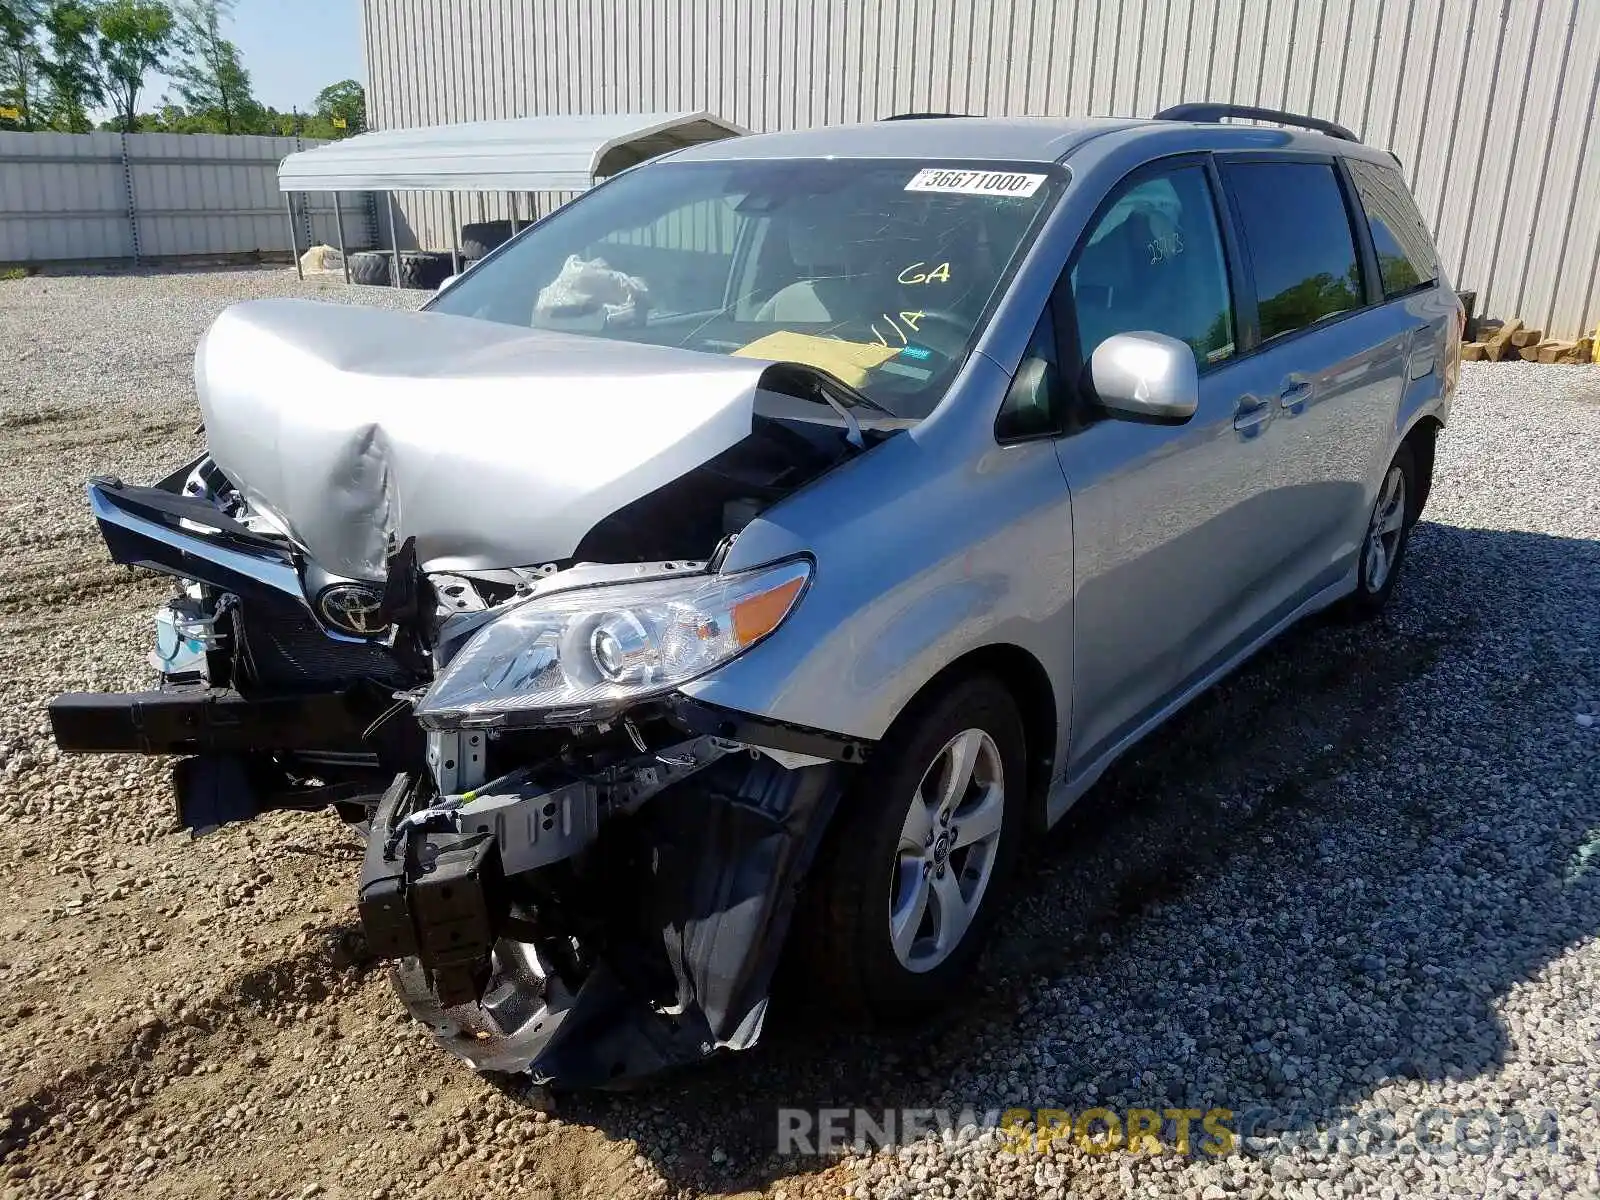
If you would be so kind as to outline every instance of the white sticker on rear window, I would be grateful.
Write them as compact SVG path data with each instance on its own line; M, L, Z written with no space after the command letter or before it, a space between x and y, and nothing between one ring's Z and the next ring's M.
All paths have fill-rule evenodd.
M1015 172L935 168L926 168L917 172L903 189L909 191L1024 197L1031 196L1046 179L1046 175Z

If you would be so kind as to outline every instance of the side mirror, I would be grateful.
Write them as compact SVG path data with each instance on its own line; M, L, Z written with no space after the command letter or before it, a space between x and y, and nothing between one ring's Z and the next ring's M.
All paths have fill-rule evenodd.
M1181 424L1193 416L1198 406L1198 373L1193 350L1184 342L1162 334L1144 331L1116 334L1100 343L1093 351L1088 368L1089 391L1104 409L1117 418L1160 423Z

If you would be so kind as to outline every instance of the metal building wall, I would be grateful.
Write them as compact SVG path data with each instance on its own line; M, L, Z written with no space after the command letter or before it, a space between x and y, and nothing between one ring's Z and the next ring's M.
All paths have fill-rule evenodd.
M1458 287L1478 289L1480 312L1521 318L1555 335L1572 335L1600 320L1600 0L750 0L364 0L370 116L374 129L546 113L705 108L756 131L871 119L902 111L964 111L990 114L1145 115L1182 100L1229 100L1313 113L1351 126L1369 143L1395 149ZM409 195L403 205L420 242L449 244L443 200ZM459 219L477 219L474 199Z
M290 250L285 203L277 188L276 167L287 153L317 143L289 137L114 133L68 134L0 132L0 263L174 259ZM310 238L333 245L336 236L331 197L319 196L299 216L297 236L303 249ZM368 245L369 227L364 194L346 194L341 200L348 246Z

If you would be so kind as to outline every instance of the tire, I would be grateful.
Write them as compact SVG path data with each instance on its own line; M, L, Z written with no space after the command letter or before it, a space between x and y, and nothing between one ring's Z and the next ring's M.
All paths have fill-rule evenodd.
M1027 785L1025 735L1015 701L999 680L983 674L959 682L902 717L879 746L847 795L822 847L794 929L798 964L831 1010L856 1023L893 1025L917 1020L945 1003L968 977L994 919L1020 848ZM937 792L955 752L976 748L976 764L963 797L956 797L952 826L940 822L937 803L920 824L912 808L924 783ZM959 931L945 941L941 897L954 894L963 902L949 909ZM915 929L904 919L899 927L910 931L897 948L890 926L896 914L920 913ZM970 834L986 814L994 823L993 840L975 841ZM959 829L963 812L971 820L964 844ZM984 791L998 781L999 800ZM910 842L924 843L920 859ZM924 907L915 905L920 886Z
M451 274L451 255L443 252L417 251L402 251L400 257L400 280L403 287L424 290L436 290L440 283Z
M463 224L460 235L460 253L464 259L480 259L509 239L512 234L512 225L509 219Z
M366 285L388 286L392 282L391 273L391 255L380 252L364 251L351 254L349 260L351 282Z
M1387 604L1396 584L1408 544L1410 531L1418 516L1419 488L1415 458L1409 443L1402 443L1384 476L1363 539L1358 565L1356 590L1342 602L1340 611L1347 619L1366 620L1377 617ZM1387 533L1378 534L1379 525L1389 526ZM1399 496L1392 494L1398 479Z

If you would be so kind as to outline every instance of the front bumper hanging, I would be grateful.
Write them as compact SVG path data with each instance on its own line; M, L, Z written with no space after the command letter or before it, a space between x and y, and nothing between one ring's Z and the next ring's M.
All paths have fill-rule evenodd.
M582 968L533 911L515 901L502 843L493 830L428 815L414 777L397 776L373 817L359 890L359 910L369 944L379 957L398 959L394 986L415 1017L427 1023L441 1044L480 1069L531 1073L535 1079L571 1088L599 1087L753 1044L762 1029L770 983L790 924L797 891L839 797L842 775L833 762L789 770L766 757L735 753L661 792L627 821L597 838L582 832L583 816L570 821L610 893L630 896L625 915L614 914Z
M69 693L58 696L47 705L53 734L61 751L82 753L199 754L352 749L362 744L363 735L383 701L382 693L363 686L332 692L247 699L231 689L192 686L125 694Z

